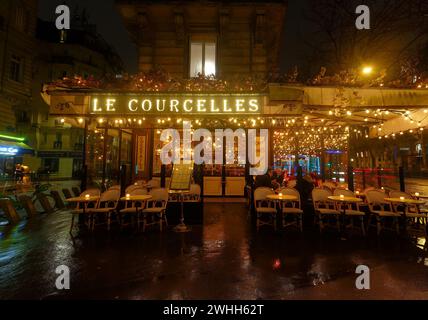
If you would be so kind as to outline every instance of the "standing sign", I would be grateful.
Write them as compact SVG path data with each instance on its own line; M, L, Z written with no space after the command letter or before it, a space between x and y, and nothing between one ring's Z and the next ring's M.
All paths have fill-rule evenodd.
M174 164L170 186L170 190L189 190L190 188L191 180L193 172L193 163L188 164L184 164L180 163L181 164Z

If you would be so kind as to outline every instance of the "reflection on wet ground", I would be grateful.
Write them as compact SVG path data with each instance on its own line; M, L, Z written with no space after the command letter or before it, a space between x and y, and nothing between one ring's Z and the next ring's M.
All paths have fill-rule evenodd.
M394 234L386 234L378 239L374 234L365 239L356 235L343 242L335 232L319 235L316 230L307 230L302 234L292 229L275 233L268 227L257 233L252 229L244 204L220 203L206 203L204 226L193 226L192 232L185 234L177 234L171 231L160 234L156 229L143 233L96 230L93 235L83 231L72 240L68 232L70 215L65 212L43 215L13 227L0 227L0 299L18 298L39 299L70 298L103 299L428 299L428 257L424 237L398 237ZM355 267L363 263L371 268L371 290L355 290ZM71 272L71 290L59 292L55 287L55 268L60 265L68 265Z

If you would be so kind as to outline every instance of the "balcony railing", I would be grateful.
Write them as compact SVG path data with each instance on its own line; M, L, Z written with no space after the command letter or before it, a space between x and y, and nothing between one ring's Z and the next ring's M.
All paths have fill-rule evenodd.
M55 141L53 144L53 149L62 149L62 141Z

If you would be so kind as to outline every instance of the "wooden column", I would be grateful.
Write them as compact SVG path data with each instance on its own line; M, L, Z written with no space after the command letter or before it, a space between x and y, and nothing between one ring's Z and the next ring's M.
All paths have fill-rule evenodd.
M82 162L81 177L81 184L80 189L82 192L87 189L87 166L86 162L87 146L88 124L89 121L90 123L90 119L85 119L84 131L83 146Z
M324 136L325 135L321 134L321 150L320 165L320 169L322 182L325 182L325 151Z

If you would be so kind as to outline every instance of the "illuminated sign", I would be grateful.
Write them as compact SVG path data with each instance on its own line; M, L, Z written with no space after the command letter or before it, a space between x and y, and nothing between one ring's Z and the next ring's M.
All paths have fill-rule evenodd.
M0 146L0 155L15 155L17 154L19 150L17 148L9 147Z
M263 100L262 96L255 94L184 94L168 95L164 94L118 95L110 95L92 96L90 103L90 113L103 115L116 114L183 114L205 114L209 115L226 114L240 114L244 115L259 114L263 104Z

